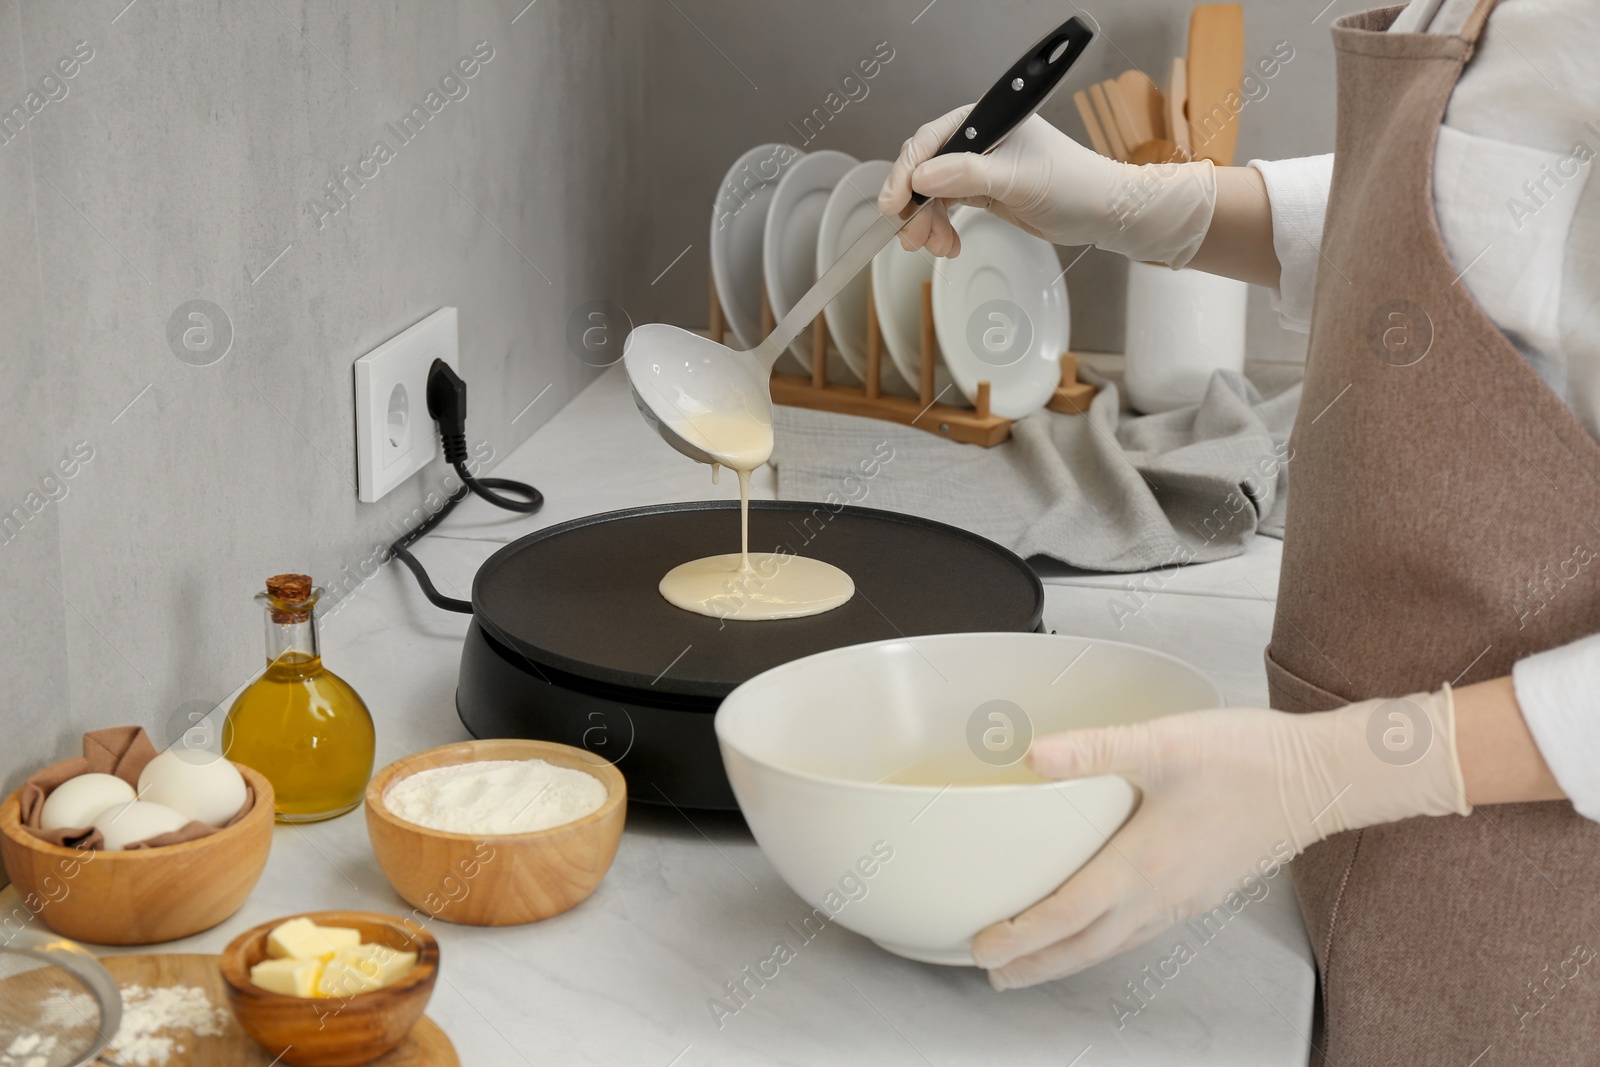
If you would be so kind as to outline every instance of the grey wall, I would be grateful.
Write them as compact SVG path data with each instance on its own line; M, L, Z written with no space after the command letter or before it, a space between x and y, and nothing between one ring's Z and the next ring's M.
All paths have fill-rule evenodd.
M459 306L463 370L473 387L469 433L504 455L552 414L594 374L565 350L566 313L629 273L643 206L628 195L646 179L620 130L643 125L639 19L620 5L540 0L512 24L527 0L407 2L105 0L51 5L0 0L0 110L19 105L81 40L93 57L36 99L51 99L0 146L0 362L7 402L0 423L0 514L23 509L0 538L0 581L6 607L0 655L0 788L11 789L38 763L74 752L83 729L136 721L170 742L196 701L209 707L261 668L261 613L250 597L269 573L302 569L324 580L357 566L443 476L440 464L375 505L356 501L351 363L360 355L442 305ZM180 362L167 343L168 316L189 299L211 300L232 320L232 350L209 367ZM408 145L386 130L483 40L494 54ZM383 137L395 156L318 230L305 204L342 163L354 166ZM76 446L93 457L62 479L55 465ZM512 420L546 385L550 391L513 426Z
M707 207L727 166L747 147L767 141L841 150L863 159L892 158L917 125L977 97L1034 37L1073 13L1087 12L1102 34L1069 78L1069 89L1138 67L1164 86L1170 57L1186 51L1189 3L1184 0L1124 0L1086 4L1024 0L886 0L812 0L802 3L677 0L656 8L651 76L652 218L651 260L663 265L691 242L691 251L654 289L646 317L677 313L682 324L705 322ZM1245 0L1247 63L1267 55L1278 41L1288 41L1296 56L1242 112L1238 162L1331 151L1333 130L1332 53L1327 24L1340 14L1373 5L1359 0L1339 0L1318 16L1326 1ZM1073 344L1088 350L1121 350L1125 262L1091 251L1067 275L1074 315ZM894 48L894 58L868 86L868 95L846 105L812 142L803 145L795 128L881 40ZM1251 355L1263 359L1303 358L1304 338L1279 330L1264 292L1252 300ZM1042 114L1074 137L1084 137L1069 92L1063 91ZM1079 253L1063 249L1063 265Z

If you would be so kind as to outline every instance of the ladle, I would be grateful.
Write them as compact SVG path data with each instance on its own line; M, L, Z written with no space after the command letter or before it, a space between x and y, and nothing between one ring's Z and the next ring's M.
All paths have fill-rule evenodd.
M635 402L643 416L674 449L699 462L749 469L767 458L750 453L749 441L762 435L740 430L769 428L773 420L769 381L774 361L843 288L926 205L927 197L917 193L901 217L880 216L821 276L755 349L738 352L691 331L664 324L646 324L632 330L625 345L624 362ZM1075 15L1039 40L980 98L961 127L935 153L991 151L1046 101L1094 36L1085 19Z

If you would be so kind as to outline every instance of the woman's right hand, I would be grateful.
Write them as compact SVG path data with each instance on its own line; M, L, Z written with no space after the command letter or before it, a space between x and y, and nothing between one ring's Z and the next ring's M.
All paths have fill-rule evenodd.
M934 153L958 129L973 106L967 104L923 126L904 144L878 197L878 209L885 214L900 214L915 191L939 200L900 231L901 244L909 251L926 246L933 255L953 256L959 253L959 239L948 220L948 202L978 206L1030 233L1060 245L1092 244L1116 230L1112 207L1128 166L1080 145L1037 115L1030 117L988 155L957 151L935 158Z
M976 205L1036 236L1060 245L1094 245L1139 259L1183 266L1199 247L1211 220L1217 186L1210 162L1138 166L1111 159L1081 145L1037 115L1030 117L989 154L954 152L937 157L933 155L972 110L969 104L923 126L904 144L876 202L883 214L899 214L909 203L913 190L936 200L900 231L901 245L910 251L925 247L936 256L955 256L961 247L947 214L949 202Z

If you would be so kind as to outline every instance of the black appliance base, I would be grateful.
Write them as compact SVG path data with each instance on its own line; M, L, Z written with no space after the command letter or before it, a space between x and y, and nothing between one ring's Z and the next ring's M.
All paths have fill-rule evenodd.
M638 694L623 692L608 694L589 683L527 661L486 637L475 619L466 635L456 697L458 716L472 736L480 738L518 737L558 742L587 750L618 765L628 780L629 800L694 809L737 810L737 804L727 780L713 730L714 713L721 699L682 699L662 705L638 702Z

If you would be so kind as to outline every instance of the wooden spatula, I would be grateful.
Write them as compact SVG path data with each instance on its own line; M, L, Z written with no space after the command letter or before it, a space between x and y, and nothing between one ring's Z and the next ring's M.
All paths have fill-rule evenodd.
M1168 136L1187 159L1192 157L1189 130L1186 113L1187 87L1186 60L1180 56L1172 60L1168 81L1168 89L1166 99Z
M1238 133L1237 114L1227 103L1229 96L1238 105L1244 60L1244 31L1242 6L1236 3L1198 5L1192 13L1188 43L1187 68L1187 111L1192 154L1225 166L1232 164Z
M1110 144L1096 116L1091 102L1086 92L1081 90L1073 93L1073 100L1084 126L1092 147L1100 154L1107 156L1114 156Z
M1120 132L1117 120L1113 114L1103 84L1098 83L1090 86L1088 91L1093 104L1095 113L1112 150L1113 157L1126 162L1129 149Z
M1128 121L1134 136L1129 143L1136 145L1160 138L1168 138L1163 94L1148 76L1139 70L1128 70L1116 79L1117 88L1128 115Z
M1187 162L1175 143L1163 138L1157 138L1143 143L1131 149L1128 162L1141 165L1146 164L1178 162Z
M1124 159L1141 140L1140 134L1127 103L1123 98L1119 84L1115 79L1108 79L1100 83L1125 149Z

